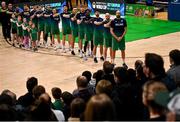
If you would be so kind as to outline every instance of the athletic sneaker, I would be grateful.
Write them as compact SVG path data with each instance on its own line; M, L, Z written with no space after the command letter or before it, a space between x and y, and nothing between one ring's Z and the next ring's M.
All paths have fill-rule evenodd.
M96 57L94 59L94 63L98 63L98 61Z
M101 61L104 61L104 57L102 55L100 58Z
M80 51L79 57L82 58L83 58L83 53Z
M84 61L87 61L88 59L86 55L84 55L83 58Z
M126 69L128 69L128 67L125 62L124 64L123 62L122 66Z
M61 48L60 44L59 44L55 47L55 51L56 50Z
M69 51L71 51L71 47L70 46Z
M46 43L45 46L46 50L48 47L48 43Z
M78 53L80 53L80 49L78 49Z
M19 44L19 48L22 48L22 44Z
M64 49L63 48L62 53L66 53L66 50Z
M34 53L36 51L38 51L38 48L33 48Z
M75 53L72 49L71 54L74 55L75 55Z
M93 52L91 52L90 57L93 58Z
M41 45L38 41L37 44L38 49Z
M89 50L88 52L88 56L90 57L91 56L91 52Z

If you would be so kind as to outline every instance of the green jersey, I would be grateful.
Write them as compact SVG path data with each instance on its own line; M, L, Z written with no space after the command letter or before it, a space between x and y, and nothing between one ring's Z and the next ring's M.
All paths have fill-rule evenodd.
M31 32L30 30L32 41L36 41L38 38L38 30L35 28L31 28Z
M28 30L28 26L29 27L27 23L23 23L23 36L29 36Z
M20 22L17 22L17 35L19 36L23 36L22 24L21 20Z
M17 20L17 18L11 18L10 22L11 20L11 28L13 29L17 29L17 24L16 26Z

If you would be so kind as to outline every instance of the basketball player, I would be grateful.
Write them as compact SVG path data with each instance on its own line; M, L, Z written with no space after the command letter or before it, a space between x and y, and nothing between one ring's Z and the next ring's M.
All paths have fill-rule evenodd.
M52 41L54 44L54 38L56 35L58 42L58 43L56 47L55 46L55 50L60 49L60 42L61 44L60 39L60 30L59 29L60 17L59 12L58 14L56 9L52 9L54 10L51 12L53 12L52 17L52 22L51 27L52 25L51 29L52 37Z
M70 49L71 35L70 19L70 13L68 11L68 7L66 6L64 6L63 11L63 13L61 13L62 25L62 34L63 32L62 44L63 48L62 46L63 52L64 53L66 53L65 46L66 35L68 35L69 49Z
M92 17L90 16L91 10L89 9L86 10L85 26L85 35L86 39L85 37L84 52L84 57L83 55L84 60L87 60L86 52L87 48L89 49L88 52L88 54L90 57L93 51L93 33L94 27L93 23L94 17ZM91 42L91 45L88 43Z
M112 57L112 36L110 32L110 22L111 24L110 14L108 13L105 14L104 29L104 57L106 62L107 57L107 53L108 47L110 50L110 57Z
M94 43L93 53L94 61L95 63L99 63L98 62L96 55L97 46L100 45L100 60L104 61L103 52L103 19L100 17L99 16L100 13L97 11L95 13L96 18L94 18L94 27L95 25L94 30L93 36L94 34L94 41L93 39Z
M128 67L125 62L125 35L127 31L127 23L125 19L121 18L120 13L120 11L116 11L116 17L115 19L111 21L111 26L110 31L113 37L112 48L112 58L111 60L113 65L114 63L116 53L116 51L120 49L121 50L121 54L123 63L123 67L128 68Z
M74 55L75 55L74 49L74 45L76 37L78 37L78 28L76 16L77 16L77 12L78 12L77 8L73 8L73 10L71 16L70 15L71 20L71 24L72 36L72 40L71 45L72 49L71 54Z
M48 42L47 44L48 40L48 35L50 32L51 43L52 41L51 27L52 17L51 19L52 11L52 10L50 6L48 6L50 5L46 6L44 13L44 26L45 24L44 31L44 44L47 49L48 46ZM53 47L52 43L51 44Z
M86 18L85 11L84 7L81 7L80 9L80 13L77 14L77 21L78 27L79 37L78 35L79 39L79 43L77 44L79 44L79 48L80 58L84 57L83 56L82 46L83 46L82 42L85 37L85 26L84 19Z
M38 6L36 14L37 18L37 21L38 25L37 23L38 27L37 25L38 33L38 40L37 45L40 46L40 38L42 33L44 38L44 11L43 11L41 6Z

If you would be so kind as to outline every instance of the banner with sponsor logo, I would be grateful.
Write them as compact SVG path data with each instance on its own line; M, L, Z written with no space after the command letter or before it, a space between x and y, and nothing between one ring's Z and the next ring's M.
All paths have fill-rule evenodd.
M92 5L92 7L94 10L95 11L97 10L103 13L107 13L106 12L110 13L115 14L115 11L120 10L122 16L125 16L125 5L123 0L90 0L90 1Z
M126 7L126 14L128 15L132 15L146 17L154 17L154 13L155 15L154 10L154 6L149 6L137 4L127 4Z

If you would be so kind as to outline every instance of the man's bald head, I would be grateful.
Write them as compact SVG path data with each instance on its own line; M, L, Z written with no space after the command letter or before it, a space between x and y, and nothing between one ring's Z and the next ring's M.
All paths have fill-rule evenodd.
M116 13L116 17L119 18L120 18L121 15L119 10L117 10Z
M108 13L106 13L105 16L106 19L110 19L110 14Z
M86 88L88 84L88 82L85 76L79 76L76 81L78 89L79 87L83 88Z
M39 99L40 101L46 103L50 105L51 103L51 99L49 95L50 94L44 93L39 97Z

